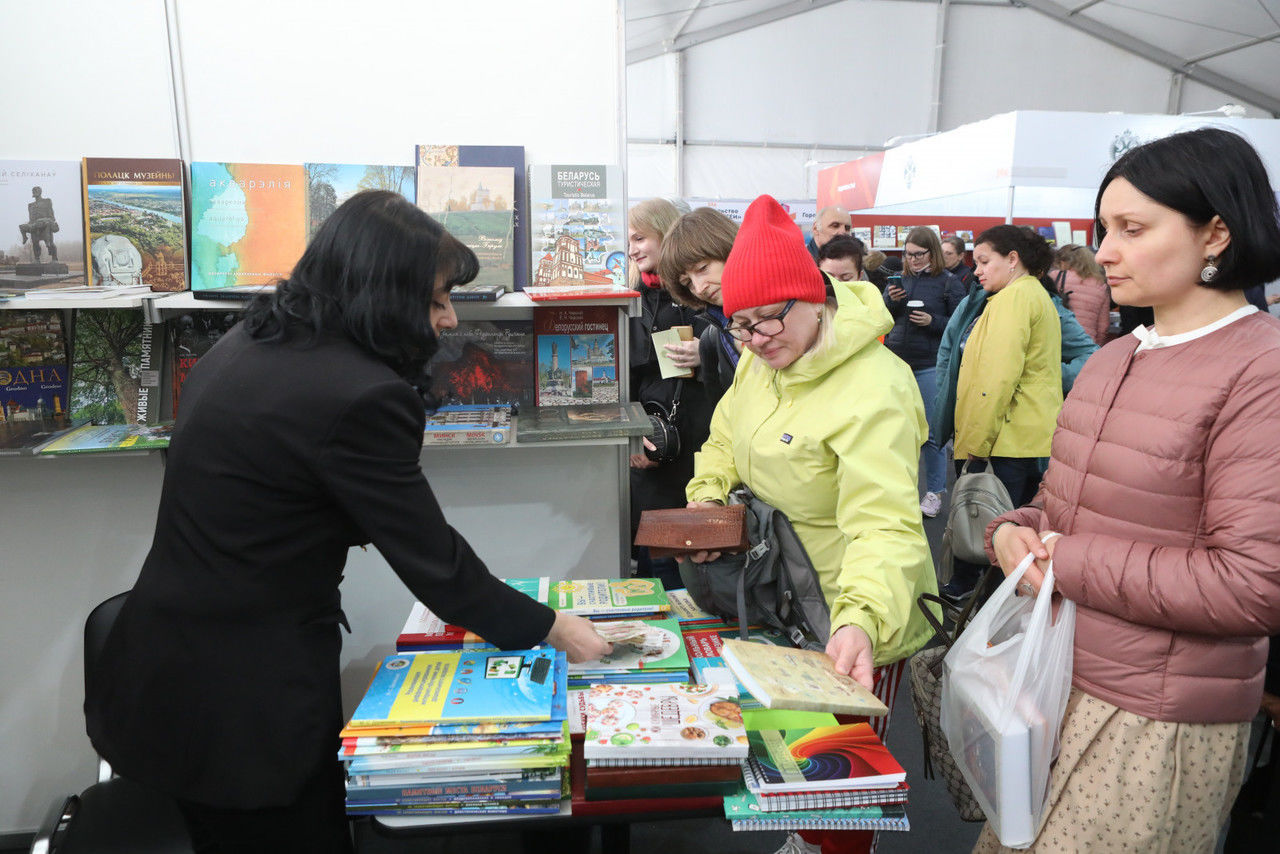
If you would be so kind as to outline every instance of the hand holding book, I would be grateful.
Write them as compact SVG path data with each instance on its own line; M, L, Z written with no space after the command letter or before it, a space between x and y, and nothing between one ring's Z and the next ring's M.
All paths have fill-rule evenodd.
M577 663L594 660L612 652L612 645L598 634L592 622L586 618L557 611L553 625L546 639L547 643L566 653L570 662Z
M874 667L872 643L866 631L855 625L845 625L836 630L827 643L826 654L833 660L836 672L850 676L870 691L874 688L873 673Z

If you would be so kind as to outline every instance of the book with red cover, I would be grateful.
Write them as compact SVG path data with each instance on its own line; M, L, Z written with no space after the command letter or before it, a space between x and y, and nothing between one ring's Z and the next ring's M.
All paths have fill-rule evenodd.
M867 723L798 729L749 731L748 777L755 776L758 792L809 792L894 786L905 780L905 771Z
M606 306L560 306L534 309L534 344L536 364L536 406L617 403L619 398L617 341L618 337L618 309Z

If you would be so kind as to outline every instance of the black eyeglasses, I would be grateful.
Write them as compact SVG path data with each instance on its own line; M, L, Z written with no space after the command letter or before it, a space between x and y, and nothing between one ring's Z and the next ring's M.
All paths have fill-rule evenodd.
M921 259L930 255L930 251L926 250L912 252L910 251L903 252L907 257L913 259Z
M754 334L758 334L768 337L780 334L785 329L784 318L798 300L792 299L785 303L784 307L779 313L765 317L751 324L737 326L729 325L724 331L736 339L745 343L750 341Z

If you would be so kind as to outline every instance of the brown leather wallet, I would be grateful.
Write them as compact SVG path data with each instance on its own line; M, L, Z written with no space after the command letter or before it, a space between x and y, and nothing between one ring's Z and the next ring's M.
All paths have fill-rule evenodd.
M742 552L750 548L745 521L745 505L736 505L642 511L635 539L635 545L648 547L651 557L680 557L701 551Z

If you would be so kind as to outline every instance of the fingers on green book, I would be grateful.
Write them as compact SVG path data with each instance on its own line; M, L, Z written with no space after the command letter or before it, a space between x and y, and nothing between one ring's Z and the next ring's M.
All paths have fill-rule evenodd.
M860 716L881 716L888 713L888 708L867 689L851 677L836 672L831 658L822 652L726 639L723 646L722 655L733 674L764 707L804 711L819 711Z

